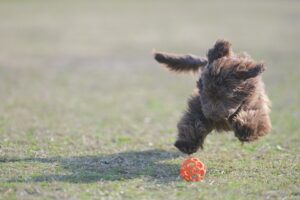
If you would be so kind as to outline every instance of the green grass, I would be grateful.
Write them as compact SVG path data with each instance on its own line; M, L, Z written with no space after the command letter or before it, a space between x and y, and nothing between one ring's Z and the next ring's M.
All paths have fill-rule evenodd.
M109 1L35 1L1 0L0 6L0 199L300 199L300 127L299 123L300 115L300 50L299 46L300 36L300 2L296 1L206 1ZM172 146L176 136L176 124L186 106L186 100L195 85L195 79L191 76L176 76L168 73L152 60L151 49L204 55L218 37L230 39L237 51L247 51L256 59L265 61L268 68L264 76L267 91L272 101L272 117L273 130L269 135L256 142L242 146L232 133L210 134L205 143L205 149L194 154L207 165L208 171L205 180L199 183L184 182L179 176L180 165L186 157Z

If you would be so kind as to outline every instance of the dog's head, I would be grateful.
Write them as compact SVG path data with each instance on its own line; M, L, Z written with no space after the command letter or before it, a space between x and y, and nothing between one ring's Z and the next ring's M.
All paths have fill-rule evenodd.
M258 78L257 78L265 69L264 64L255 62L248 56L236 56L233 52L230 43L224 40L218 40L213 48L208 51L208 64L204 69L198 82L198 86L201 92L201 99L204 115L208 118L215 120L220 120L228 118L235 113L248 96L252 94L255 90Z

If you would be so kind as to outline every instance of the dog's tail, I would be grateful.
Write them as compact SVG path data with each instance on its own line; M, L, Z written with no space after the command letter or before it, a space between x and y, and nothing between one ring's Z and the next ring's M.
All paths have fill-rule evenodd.
M207 56L208 58L209 63L212 63L213 61L225 56L229 56L233 54L232 47L231 43L229 41L222 39L218 39L213 48L209 49Z
M172 71L178 72L182 72L193 71L195 72L199 70L199 68L205 66L207 63L208 62L206 58L203 58L192 55L180 55L168 53L158 52L154 52L154 57L156 61L160 63L165 64L166 67Z

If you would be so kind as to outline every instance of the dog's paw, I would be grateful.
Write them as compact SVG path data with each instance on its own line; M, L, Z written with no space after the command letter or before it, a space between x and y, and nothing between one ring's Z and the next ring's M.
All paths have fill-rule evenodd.
M237 126L235 132L235 136L242 142L250 142L255 140L259 138L255 135L255 130L252 129L252 128L245 126Z
M190 154L189 155L196 152L199 149L200 145L194 142L187 141L181 140L177 140L174 145L176 147L182 152L186 154Z

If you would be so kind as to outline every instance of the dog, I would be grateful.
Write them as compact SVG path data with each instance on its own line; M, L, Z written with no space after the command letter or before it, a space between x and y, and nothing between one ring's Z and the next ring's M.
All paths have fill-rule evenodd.
M176 72L187 72L191 71L195 73L199 76L196 89L194 93L188 101L188 107L184 114L177 125L178 132L178 136L174 145L182 152L188 154L195 153L199 148L203 149L203 144L206 137L212 130L221 131L233 131L235 135L242 143L254 141L270 132L271 128L270 113L270 101L265 91L261 75L266 69L265 64L260 62L255 62L247 53L237 54L233 52L231 42L224 40L217 40L213 48L209 49L206 57L200 57L193 55L182 55L160 52L154 52L154 56L155 60L162 64L170 70Z

